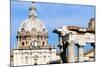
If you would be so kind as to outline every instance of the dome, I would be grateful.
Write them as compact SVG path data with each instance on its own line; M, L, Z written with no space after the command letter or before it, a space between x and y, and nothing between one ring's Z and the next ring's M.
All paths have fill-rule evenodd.
M37 12L36 14L37 9L33 6L31 8L30 6L28 18L22 22L22 23L18 31L21 31L22 27L25 31L32 31L30 30L34 29L38 32L42 32L43 31L47 32L47 30L45 26L42 21L40 21L37 17Z
M37 32L42 32L44 29L47 33L47 30L45 26L42 21L41 21L37 18L33 19L35 18L30 17L28 18L22 22L22 23L18 31L22 31L21 30L23 27L25 31L31 31L33 28L36 29Z

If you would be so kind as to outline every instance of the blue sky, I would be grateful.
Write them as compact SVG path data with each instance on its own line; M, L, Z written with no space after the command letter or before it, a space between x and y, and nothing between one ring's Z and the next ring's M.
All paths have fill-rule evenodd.
M55 28L56 28L60 27L64 25L68 26L69 25L76 25L82 27L87 27L88 23L90 19L91 18L95 17L95 6L88 6L84 5L86 6L80 5L65 4L61 4L47 3L35 2L34 4L37 9L37 17L45 24L48 31L49 38L48 41L49 44L57 45L58 41L57 36L58 35L52 32ZM15 1L11 1L11 47L15 47L14 46L16 43L16 34L18 33L16 33L21 23L27 18L28 18L28 9L32 6L31 2L27 2Z

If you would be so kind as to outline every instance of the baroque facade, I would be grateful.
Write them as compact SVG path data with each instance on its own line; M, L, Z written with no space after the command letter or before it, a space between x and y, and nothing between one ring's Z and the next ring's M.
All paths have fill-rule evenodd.
M29 9L29 14L27 19L23 21L17 32L17 37L16 35L17 41L17 48L13 49L13 61L12 65L14 66L18 66L31 65L46 64L48 64L54 61L56 62L56 61L60 60L60 57L56 55L56 48L48 45L48 32L43 22L37 18L37 12L36 14L37 9L33 6Z

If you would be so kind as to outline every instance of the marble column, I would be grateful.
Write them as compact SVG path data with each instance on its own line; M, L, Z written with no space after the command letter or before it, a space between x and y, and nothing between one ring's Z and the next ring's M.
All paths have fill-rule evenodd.
M84 49L83 51L84 45L78 45L78 58L79 62L84 62Z
M75 62L75 45L74 41L70 41L68 47L68 62L71 63Z
M60 35L59 39L60 45L63 45L62 41L62 37Z
M62 39L61 35L60 37L59 35L59 43L61 47L63 46ZM63 52L63 48L60 48L61 52Z

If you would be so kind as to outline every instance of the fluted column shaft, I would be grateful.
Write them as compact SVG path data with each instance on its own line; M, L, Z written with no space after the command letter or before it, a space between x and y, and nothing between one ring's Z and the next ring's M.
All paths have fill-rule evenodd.
M79 55L78 59L79 57L79 62L83 62L84 60L84 49L83 51L84 46L82 45L78 45L78 57Z
M70 63L71 62L75 62L75 46L74 41L71 41L68 46L68 62Z

